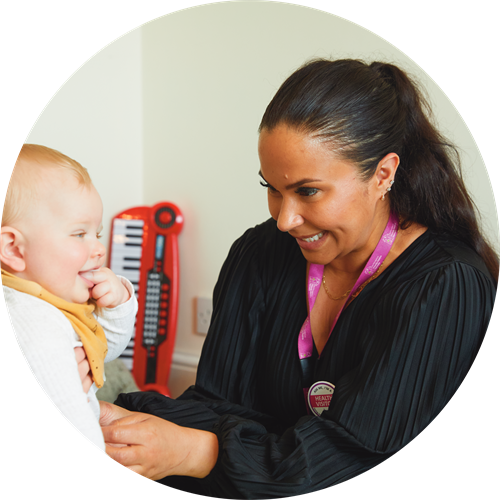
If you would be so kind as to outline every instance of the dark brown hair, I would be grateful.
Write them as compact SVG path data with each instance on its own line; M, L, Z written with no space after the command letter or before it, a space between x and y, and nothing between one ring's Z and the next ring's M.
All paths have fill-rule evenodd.
M454 236L474 249L482 257L496 283L499 269L498 257L481 233L474 204L463 181L457 148L445 139L431 123L431 110L418 87L409 76L395 65L379 62L368 64L358 60L340 60L332 61L320 59L309 62L293 73L282 85L266 109L258 131L271 130L279 124L285 124L309 135L320 138L331 145L333 152L343 159L355 163L366 180L375 174L378 163L387 153L395 152L400 158L400 164L395 176L395 183L389 197L392 210L399 214L403 230L415 221L437 232Z

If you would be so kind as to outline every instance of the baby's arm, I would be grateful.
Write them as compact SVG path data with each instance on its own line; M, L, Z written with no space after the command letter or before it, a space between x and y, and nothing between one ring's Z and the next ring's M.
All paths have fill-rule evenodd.
M108 308L102 307L97 310L95 315L98 321L103 328L105 333L108 345L108 352L105 359L106 363L118 357L127 346L133 332L138 305L132 284L123 277L116 277L127 291L128 297L127 301L113 308Z

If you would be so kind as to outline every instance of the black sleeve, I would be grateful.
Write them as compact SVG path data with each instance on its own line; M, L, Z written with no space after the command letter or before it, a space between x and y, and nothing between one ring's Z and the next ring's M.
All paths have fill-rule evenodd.
M431 422L455 392L473 361L491 314L494 292L490 281L470 266L456 264L446 266L424 278L408 281L380 296L366 312L366 335L356 335L359 359L335 381L336 389L330 408L319 417L302 416L290 426L266 411L259 399L259 365L252 354L261 349L264 308L269 306L266 278L253 254L257 251L250 233L235 243L223 268L214 293L214 310L210 330L204 347L196 384L175 401L151 393L122 395L117 403L131 410L146 411L179 424L212 431L217 435L220 448L218 462L207 478L165 478L162 483L188 491L221 498L276 498L308 493L345 481L379 464L405 445ZM360 314L353 314L353 329ZM289 377L293 386L292 374L287 372L281 376ZM460 312L452 320L450 311ZM325 362L325 377L329 368Z

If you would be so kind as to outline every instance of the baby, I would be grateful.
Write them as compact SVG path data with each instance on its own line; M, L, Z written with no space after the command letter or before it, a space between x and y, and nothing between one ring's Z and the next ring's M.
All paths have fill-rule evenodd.
M25 144L20 152L8 189L3 213L0 240L0 255L3 289L11 321L20 345L36 377L48 395L70 421L85 435L104 450L104 443L99 424L99 406L95 393L104 382L104 363L118 357L125 348L131 336L137 310L137 302L132 285L125 278L117 277L110 269L103 267L106 251L99 239L102 228L102 202L86 170L79 163L56 151L42 146ZM73 348L83 345L89 361L93 383L88 395L84 393Z

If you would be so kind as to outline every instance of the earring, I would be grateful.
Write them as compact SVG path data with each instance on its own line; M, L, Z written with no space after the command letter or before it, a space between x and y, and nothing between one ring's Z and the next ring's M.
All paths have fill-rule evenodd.
M390 185L386 190L386 192L392 191L391 190L393 183L394 185L394 180L392 180L390 181ZM385 199L385 197L386 193L383 193L382 198L381 196L381 201L384 201Z

